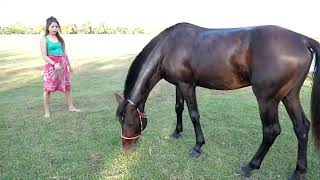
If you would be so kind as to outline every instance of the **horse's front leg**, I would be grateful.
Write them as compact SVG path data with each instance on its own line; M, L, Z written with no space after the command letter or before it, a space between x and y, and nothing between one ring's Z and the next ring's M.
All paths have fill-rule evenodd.
M200 123L200 117L197 104L195 89L196 87L192 85L183 83L184 84L179 84L179 88L181 91L183 96L186 101L188 107L189 115L193 124L195 132L196 138L196 142L195 146L191 149L190 154L193 157L197 157L201 155L201 146L206 143L205 142L203 134Z
M176 85L176 100L175 109L177 117L177 121L176 128L172 134L171 137L177 139L181 137L181 134L180 134L183 130L182 115L184 108L184 99L182 94L179 88Z

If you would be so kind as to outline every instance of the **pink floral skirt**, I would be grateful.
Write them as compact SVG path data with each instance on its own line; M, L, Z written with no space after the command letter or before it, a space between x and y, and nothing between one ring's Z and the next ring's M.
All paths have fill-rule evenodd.
M44 91L51 92L65 92L66 89L70 89L71 85L71 80L70 73L68 65L68 59L67 55L63 54L64 55L49 55L47 56L55 62L60 64L62 68L61 70L57 71L55 69L53 65L49 63L45 64L44 69Z

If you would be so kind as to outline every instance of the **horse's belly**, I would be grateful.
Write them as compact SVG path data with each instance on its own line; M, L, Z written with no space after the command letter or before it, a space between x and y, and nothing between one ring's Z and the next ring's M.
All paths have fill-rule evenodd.
M244 76L234 75L236 74L230 73L231 74L226 73L222 75L211 75L213 76L203 75L204 76L199 75L197 79L197 86L199 86L211 89L224 90L230 90L237 89L251 85L249 79Z

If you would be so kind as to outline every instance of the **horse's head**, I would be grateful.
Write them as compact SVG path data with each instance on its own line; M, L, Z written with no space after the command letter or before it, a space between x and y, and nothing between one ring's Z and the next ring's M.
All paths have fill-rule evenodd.
M120 135L121 135L122 142L122 146L124 150L128 150L133 149L136 147L136 143L139 138L142 134L142 132L145 128L147 124L147 116L142 113L135 105L132 101L125 99L119 95L115 94L116 99L118 103L118 107L117 110L116 115L121 125Z

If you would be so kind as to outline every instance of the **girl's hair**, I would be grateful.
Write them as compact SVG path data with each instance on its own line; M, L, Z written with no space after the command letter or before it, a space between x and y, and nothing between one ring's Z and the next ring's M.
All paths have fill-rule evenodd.
M57 23L61 33L61 30L60 25L58 21L55 17L51 16L52 17L49 17L46 21L45 36L49 34L49 27L53 22ZM63 48L63 51L65 51L65 45L64 41L59 32L59 30L56 34L57 37L59 42L60 42Z

